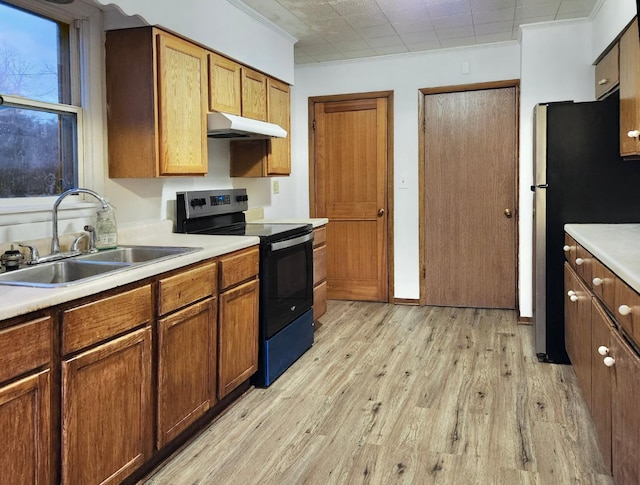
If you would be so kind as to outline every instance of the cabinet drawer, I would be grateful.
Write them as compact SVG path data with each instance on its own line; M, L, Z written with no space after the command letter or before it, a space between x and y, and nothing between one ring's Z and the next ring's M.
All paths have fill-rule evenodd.
M615 305L614 314L615 318L620 324L628 336L634 340L636 344L640 344L640 295L618 278L615 278Z
M76 351L112 337L149 322L152 318L151 298L152 299L151 284L128 291L74 308L64 311L62 326L62 350L64 355Z
M615 312L615 275L605 266L601 262L594 258L592 263L591 274L592 278L589 282L592 290L611 312Z
M619 84L619 47L616 43L611 49L598 63L595 68L595 94L598 99L610 91Z
M52 317L41 317L0 331L0 382L16 377L29 371L49 363L51 359Z
M314 247L316 247L326 243L326 238L327 238L326 234L327 230L326 231L326 226L323 226L318 228L314 229Z
M219 285L221 291L232 286L249 279L258 274L259 268L259 250L257 247L249 250L233 253L227 256L221 257L219 261Z
M575 260L576 270L579 276L587 283L591 282L592 278L592 266L594 258L586 249L581 246L582 245L577 244L576 251L576 256Z
M566 260L575 271L577 267L575 262L577 255L577 244L575 240L569 235L565 233L565 244L563 248Z
M313 284L316 285L322 281L326 279L326 245L315 248L313 251L313 272L314 280Z
M206 264L160 280L158 292L158 311L159 315L163 315L197 301L210 296L216 292L216 263L212 262Z

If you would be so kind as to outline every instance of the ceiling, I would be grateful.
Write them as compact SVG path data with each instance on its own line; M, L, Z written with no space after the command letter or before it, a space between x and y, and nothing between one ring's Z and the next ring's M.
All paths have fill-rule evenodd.
M241 0L248 6L299 40L295 47L295 63L300 64L377 56L514 40L518 39L518 29L521 24L588 17L597 0Z

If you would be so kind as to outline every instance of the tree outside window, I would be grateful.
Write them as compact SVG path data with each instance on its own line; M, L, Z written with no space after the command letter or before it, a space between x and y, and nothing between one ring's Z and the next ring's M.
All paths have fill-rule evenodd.
M0 94L3 102L0 106L0 198L54 196L77 184L77 132L79 108L71 105L70 59L69 25L18 8L0 1Z

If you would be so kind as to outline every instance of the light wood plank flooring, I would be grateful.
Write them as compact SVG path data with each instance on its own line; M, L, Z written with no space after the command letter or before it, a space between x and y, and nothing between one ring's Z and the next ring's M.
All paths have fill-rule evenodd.
M327 314L322 318L314 346L268 389L252 389L146 482L150 484L394 484L614 484L605 469L595 439L594 431L571 367L538 363L533 351L533 327L517 325L514 311L405 306L371 303L330 301Z

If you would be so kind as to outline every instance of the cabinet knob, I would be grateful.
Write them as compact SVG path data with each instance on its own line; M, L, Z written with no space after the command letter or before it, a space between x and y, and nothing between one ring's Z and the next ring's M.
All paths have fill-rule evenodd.
M584 259L582 258L576 258L575 263L576 265L580 266L584 263Z
M608 79L606 78L604 78L598 81L598 85L602 86L603 85L607 84L608 83Z
M380 208L377 213L378 218L383 216L385 212L384 208Z
M630 138L638 138L640 135L640 131L638 130L632 130L628 132L627 135Z
M597 350L600 355L605 356L609 353L609 348L603 345L601 346L599 346Z
M602 285L603 281L604 280L598 277L596 277L592 279L593 286L598 286Z
M568 296L570 297L577 294L576 293L574 290L569 290L567 293Z
M563 247L563 251L565 252L569 252L571 250L571 246L567 245L564 245Z
M615 359L612 357L608 356L603 359L604 366L611 367L615 364Z
M570 300L573 302L577 302L579 298L577 297L579 296L575 295L576 294L570 296Z
M618 313L623 316L627 316L627 315L631 314L631 307L628 306L623 304L618 307Z

